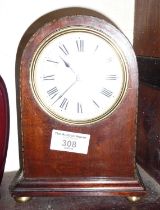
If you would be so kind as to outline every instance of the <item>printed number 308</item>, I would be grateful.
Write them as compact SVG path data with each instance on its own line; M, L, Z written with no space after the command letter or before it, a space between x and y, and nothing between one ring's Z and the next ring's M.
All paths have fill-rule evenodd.
M76 141L64 140L63 139L63 143L62 146L65 147L70 147L75 148L76 146Z

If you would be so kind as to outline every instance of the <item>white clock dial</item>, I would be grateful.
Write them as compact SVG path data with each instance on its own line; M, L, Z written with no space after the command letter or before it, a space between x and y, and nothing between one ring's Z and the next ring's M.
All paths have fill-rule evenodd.
M68 123L82 124L95 122L107 116L112 113L121 101L124 95L127 85L127 80L128 74L124 58L122 54L114 42L108 37L97 31L88 28L72 27L53 34L45 39L37 50L32 61L30 71L30 80L33 93L37 101L43 109L51 116Z

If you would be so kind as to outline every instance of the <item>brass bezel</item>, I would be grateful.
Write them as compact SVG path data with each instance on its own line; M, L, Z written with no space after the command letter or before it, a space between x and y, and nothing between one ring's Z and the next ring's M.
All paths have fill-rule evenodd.
M124 55L122 51L114 40L107 34L94 28L81 26L77 26L72 26L66 27L55 32L45 38L41 43L34 53L33 57L31 62L29 72L30 70L30 84L31 88L34 98L38 104L42 109L46 113L51 117L55 119L64 123L78 125L85 125L92 124L98 122L111 115L116 109L120 104L124 97L127 89L128 83L128 69L126 60ZM83 120L78 120L66 119L50 110L41 99L38 94L36 90L36 88L34 76L34 70L37 59L42 51L48 43L59 36L63 35L67 33L73 33L75 32L80 32L91 33L103 39L113 47L120 59L123 71L123 85L119 96L116 101L111 108L107 110L102 114L98 116L91 119Z

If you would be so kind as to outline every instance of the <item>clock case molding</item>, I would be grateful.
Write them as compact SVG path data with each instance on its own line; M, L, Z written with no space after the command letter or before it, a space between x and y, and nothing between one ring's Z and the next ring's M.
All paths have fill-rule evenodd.
M17 86L17 102L19 133L19 141L20 169L11 184L10 189L11 195L15 197L28 196L58 196L65 195L88 196L141 196L145 194L145 190L142 183L137 170L135 161L136 135L137 102L138 90L138 76L136 58L131 46L125 36L115 27L109 23L105 23L98 19L95 20L95 16L106 20L102 15L95 13L85 9L80 10L73 7L72 9L60 10L49 14L39 19L27 30L22 39L17 54L16 70ZM55 30L68 26L78 24L85 26L90 24L112 37L122 50L125 56L129 74L128 87L124 98L119 106L109 117L91 125L72 125L63 123L52 118L43 111L36 102L33 96L29 82L29 66L34 52L43 39ZM90 133L91 136L88 155L84 155L50 150L51 130L56 129L82 133ZM59 18L61 15L66 17ZM73 15L71 16L71 10Z

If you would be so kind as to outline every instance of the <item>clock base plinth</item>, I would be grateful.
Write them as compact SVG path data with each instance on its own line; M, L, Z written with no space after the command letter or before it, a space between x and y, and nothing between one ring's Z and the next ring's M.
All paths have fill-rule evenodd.
M123 196L129 198L139 198L145 195L146 192L143 186L139 181L140 180L135 178L115 177L88 177L60 178L25 178L21 175L15 177L15 180L11 183L10 189L11 195L15 198L19 198L23 197L30 198L28 197L47 196Z

